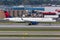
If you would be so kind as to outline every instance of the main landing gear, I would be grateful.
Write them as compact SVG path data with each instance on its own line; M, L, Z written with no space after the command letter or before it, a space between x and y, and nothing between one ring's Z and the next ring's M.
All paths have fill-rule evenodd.
M27 25L37 25L39 23L37 22L31 22Z

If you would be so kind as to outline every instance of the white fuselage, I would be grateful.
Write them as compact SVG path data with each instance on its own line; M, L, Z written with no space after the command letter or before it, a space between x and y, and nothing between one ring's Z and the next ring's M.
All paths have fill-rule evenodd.
M4 18L4 20L15 22L22 22L24 21L20 18Z
M4 20L6 20L16 22L27 22L25 21L29 22L27 21L32 22L30 21L39 22L55 22L57 21L52 19L54 18L4 18Z

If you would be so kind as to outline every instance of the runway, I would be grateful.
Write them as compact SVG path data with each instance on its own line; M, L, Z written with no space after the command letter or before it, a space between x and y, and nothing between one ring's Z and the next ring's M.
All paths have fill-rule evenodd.
M0 24L0 27L21 27L19 28L24 27L37 27L35 28L39 27L43 28L44 27L49 27L60 28L60 24L45 24L33 25L29 25L26 23L18 23L16 24L12 23L8 24L10 23L6 24Z
M0 35L60 35L60 31L0 31Z
M32 38L26 37L27 38L22 37L18 38L20 37L0 37L0 40L60 40L60 38L55 37L54 39L54 37L50 38L46 37L47 38L43 38L41 37L42 38L37 37L39 38L35 37L30 37Z
M60 39L0 39L1 40L60 40Z

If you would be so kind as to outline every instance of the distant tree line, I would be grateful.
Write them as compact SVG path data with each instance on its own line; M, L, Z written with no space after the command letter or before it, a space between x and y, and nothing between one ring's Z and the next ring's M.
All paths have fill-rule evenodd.
M53 4L60 5L60 0L0 0L0 5L23 5L21 4L26 5L36 5L49 4Z

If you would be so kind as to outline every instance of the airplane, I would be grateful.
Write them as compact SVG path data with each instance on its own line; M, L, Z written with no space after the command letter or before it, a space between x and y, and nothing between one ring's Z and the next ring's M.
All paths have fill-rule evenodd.
M26 22L30 24L28 25L35 25L42 22L47 22L51 23L52 22L56 22L56 20L52 18L25 18L27 17L23 18L16 17L14 18L5 18L3 19L8 21L15 22Z
M44 16L44 18L58 18L59 17L59 13L55 12L48 12L44 11L46 12L41 12Z
M26 18L22 17L21 18L19 17L11 17L10 15L6 15L9 13L5 14L6 18L2 19L5 20L13 22L25 22L30 23L27 25L36 25L41 22L51 22L49 23L53 22L57 22L56 21L55 19L46 17L47 18L39 18L27 17L29 18L25 17Z

